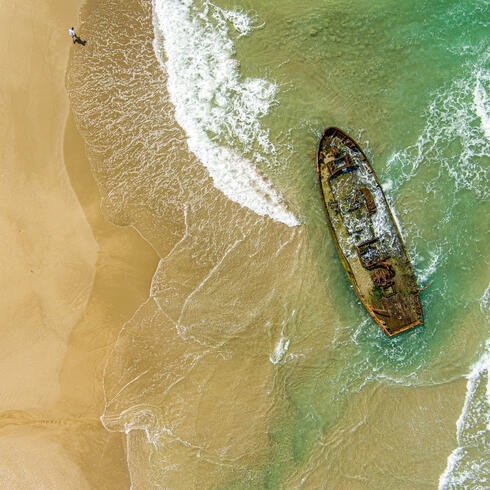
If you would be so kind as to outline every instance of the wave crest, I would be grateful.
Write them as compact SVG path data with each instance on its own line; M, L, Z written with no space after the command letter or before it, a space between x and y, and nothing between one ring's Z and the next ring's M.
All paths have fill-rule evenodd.
M207 168L216 188L223 192L227 197L261 215L266 215L291 227L300 223L286 207L283 198L259 172L256 165L260 162L272 163L276 151L260 121L274 103L277 89L275 84L263 79L241 79L238 60L234 59L235 49L232 35L239 37L248 33L253 27L252 20L242 12L224 10L205 0L200 9L191 0L156 0L154 17L155 35L154 49L168 76L168 90L175 109L176 120L186 132L188 147Z

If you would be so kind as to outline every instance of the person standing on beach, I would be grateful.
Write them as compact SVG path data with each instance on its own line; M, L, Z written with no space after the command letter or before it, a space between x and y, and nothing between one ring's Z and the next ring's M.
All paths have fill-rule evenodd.
M84 46L86 43L86 41L83 41L75 32L73 27L72 27L68 29L68 31L72 39L74 44L76 43L80 44Z

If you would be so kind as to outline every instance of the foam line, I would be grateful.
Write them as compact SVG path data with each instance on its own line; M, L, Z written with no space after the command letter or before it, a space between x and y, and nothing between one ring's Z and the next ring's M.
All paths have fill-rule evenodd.
M462 412L456 424L458 447L448 456L446 470L440 475L439 484L439 490L457 487L474 488L473 483L484 483L481 479L486 479L485 474L486 459L485 454L482 454L483 461L476 461L474 457L468 456L473 448L478 448L481 438L485 438L485 432L490 429L490 383L489 379L490 361L490 341L487 341L485 352L476 363L472 366L468 375L467 391ZM487 380L483 398L479 397L477 392L486 375ZM486 485L478 488L487 488ZM478 454L482 452L477 450Z
M276 85L263 79L242 79L239 72L239 62L233 58L235 49L232 34L237 38L250 32L253 27L251 19L242 12L223 10L206 0L198 7L193 0L156 0L154 19L155 34L154 49L168 76L168 91L173 104L177 121L187 134L188 147L207 168L215 186L229 198L261 215L292 226L300 224L294 215L287 209L281 196L257 170L256 164L273 157L275 150L268 133L261 125L260 120L275 102Z
M463 189L473 190L478 196L488 197L487 174L488 170L486 165L490 152L489 137L490 133L489 118L489 106L485 86L490 79L490 73L483 66L473 70L464 77L454 81L436 93L426 112L426 125L415 144L392 155L388 162L388 168L398 167L396 174L402 175L394 181L395 191L406 181L411 180L421 168L432 166L440 168L439 178L443 172L454 182L454 192Z
M489 117L490 107L486 90L482 80L488 84L490 80L489 74L479 71L477 75L477 79L475 87L473 94L474 95L473 99L475 107L475 111L479 117L481 121L481 127L487 139L490 140L490 119Z

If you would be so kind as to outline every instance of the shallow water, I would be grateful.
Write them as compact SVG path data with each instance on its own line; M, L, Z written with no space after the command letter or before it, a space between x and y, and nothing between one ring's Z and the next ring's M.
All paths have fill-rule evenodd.
M225 2L158 0L153 2L88 0L81 13L83 31L90 40L85 49L76 51L68 71L67 85L78 126L84 137L106 217L117 224L134 226L161 257L147 300L123 327L105 372L106 410L101 420L108 429L127 432L128 463L134 487L254 487L420 487L485 486L485 421L488 416L488 214L486 174L489 160L487 3L418 1L406 6L393 1L312 2L303 6L289 0ZM322 129L330 124L344 128L357 139L368 155L397 218L420 285L433 284L422 296L426 325L389 341L365 312L345 276L327 228L316 182L315 150Z

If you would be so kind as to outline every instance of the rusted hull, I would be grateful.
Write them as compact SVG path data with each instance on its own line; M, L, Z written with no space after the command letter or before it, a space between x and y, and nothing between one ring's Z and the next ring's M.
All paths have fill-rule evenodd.
M340 129L331 126L325 130L319 144L317 155L317 171L321 195L330 230L345 270L355 290L365 307L385 333L390 337L424 323L420 298L414 273L400 234L379 182L367 158L356 142Z

